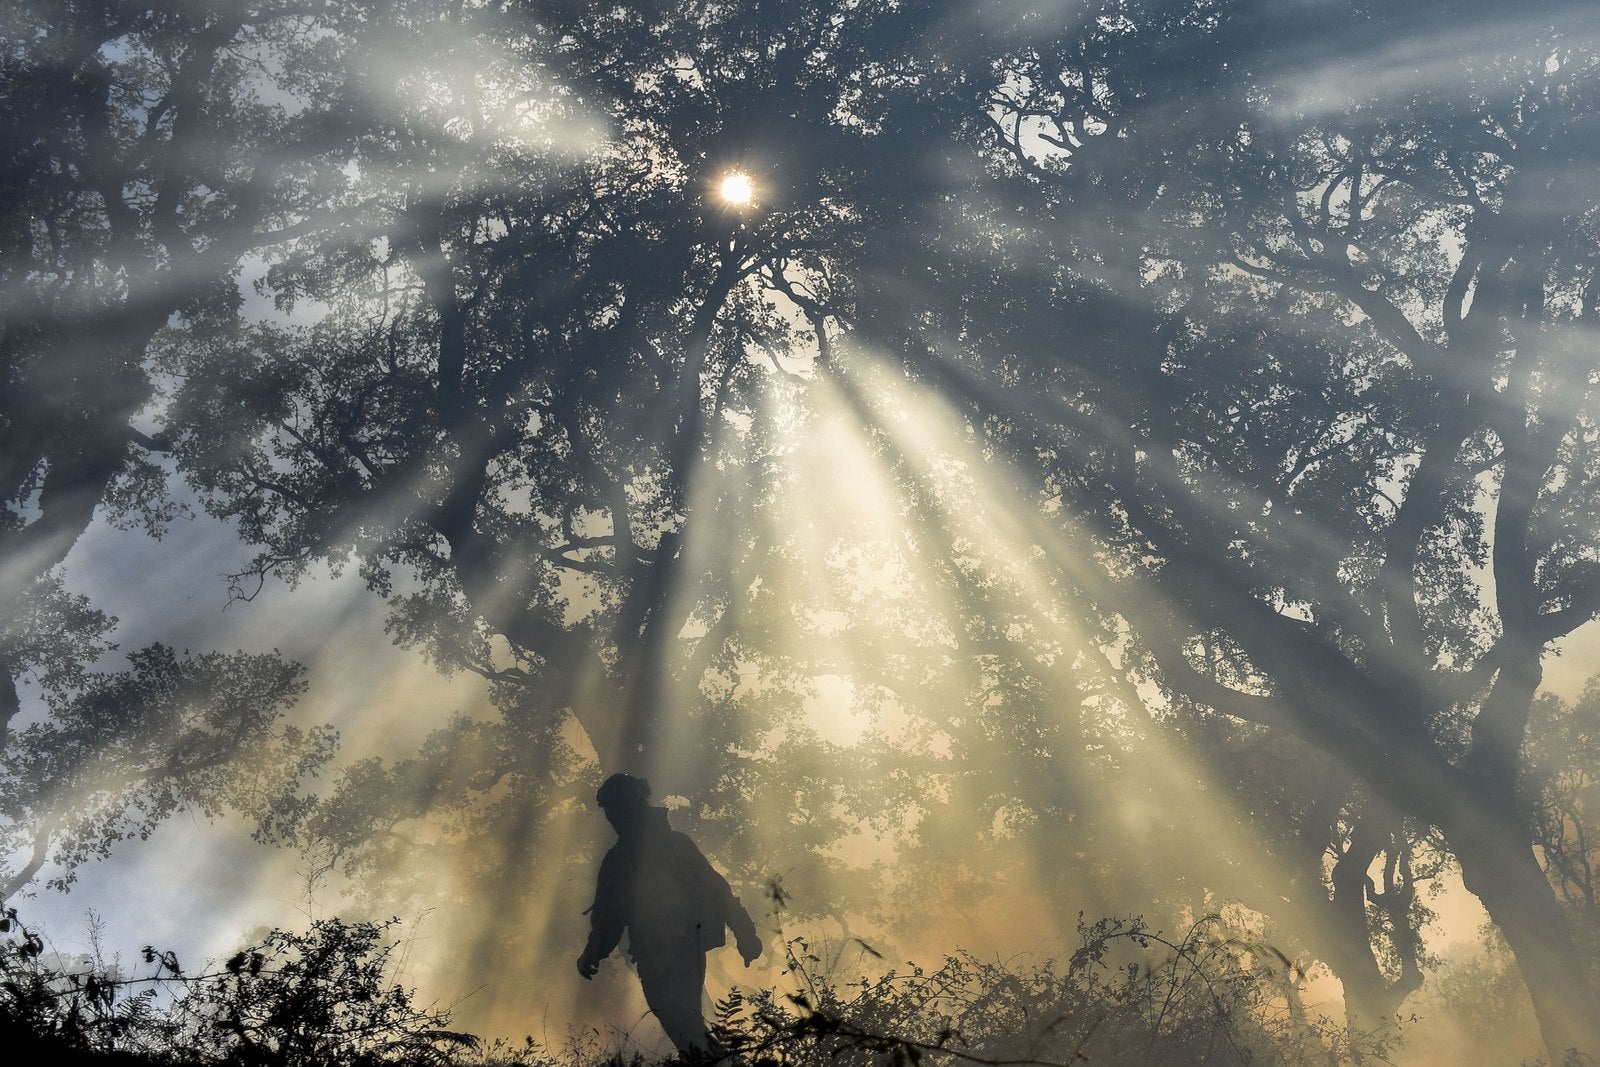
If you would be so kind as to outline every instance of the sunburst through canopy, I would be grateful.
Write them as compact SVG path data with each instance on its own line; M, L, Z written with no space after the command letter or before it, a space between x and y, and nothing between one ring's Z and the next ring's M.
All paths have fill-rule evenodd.
M748 206L754 202L755 188L751 175L742 171L734 171L725 175L721 180L718 187L719 196L727 204L738 207Z

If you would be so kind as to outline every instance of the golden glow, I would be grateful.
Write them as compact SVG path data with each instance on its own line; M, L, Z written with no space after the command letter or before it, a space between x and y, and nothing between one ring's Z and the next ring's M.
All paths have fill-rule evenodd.
M1007 960L1022 952L1063 956L1074 948L1073 915L1106 916L1182 901L1194 915L1236 898L1267 901L1286 928L1315 929L1317 897L1279 895L1297 877L1180 735L1165 728L1163 696L1152 686L1112 684L1129 672L1118 631L1097 632L1082 607L1155 592L1112 580L1091 557L1093 538L1035 496L967 431L964 411L939 389L906 376L892 359L842 340L831 372L772 376L747 419L715 422L709 461L687 471L691 531L665 597L669 618L688 618L672 661L696 667L654 678L663 724L647 772L658 804L672 794L706 796L730 763L728 750L706 740L733 736L749 780L771 784L725 815L696 810L673 815L721 863L711 823L725 817L749 826L758 868L780 876L797 909L820 911L881 871L889 922L861 914L797 922L772 913L757 883L735 885L766 937L770 954L746 971L727 948L708 957L709 993L783 984L782 937L798 933L840 946L859 936L895 960L934 960L956 946ZM459 1028L491 1035L535 1034L557 1044L568 1026L608 1029L637 1019L626 1040L655 1053L666 1051L629 968L614 956L593 983L577 981L571 965L584 934L595 865L612 838L585 785L543 811L503 807L491 832L465 832L448 811L400 823L379 870L407 865L424 875L388 893L334 879L319 907L346 915L364 893L381 914L455 904L453 920L426 924L407 957L428 991L450 999L477 989L455 1012ZM340 726L350 754L402 761L450 711L495 721L481 685L434 681L420 656L391 650L363 590L348 601L329 596L311 615L366 623L310 661L316 701L303 714ZM826 823L840 766L901 779L885 794L911 797L899 820L866 821L836 840L792 829L802 816ZM598 670L575 685L574 705L605 708L616 692ZM750 175L734 171L714 187L730 208L755 202ZM601 776L597 746L573 720L573 767ZM988 773L964 773L961 733L992 743ZM236 926L280 922L257 898L239 894ZM565 586L575 616L600 600L593 584ZM1313 1012L1335 996L1325 980L1302 998ZM302 586L280 621L290 625L315 589ZM394 786L431 791L439 781L425 775ZM488 811L505 801L497 792L476 798ZM505 581L501 596L523 595L521 582ZM281 885L291 879L276 856L271 869ZM561 977L531 986L527 975Z
M730 205L738 207L750 206L754 201L755 189L751 175L742 171L733 171L724 176L718 185L718 193L722 200Z

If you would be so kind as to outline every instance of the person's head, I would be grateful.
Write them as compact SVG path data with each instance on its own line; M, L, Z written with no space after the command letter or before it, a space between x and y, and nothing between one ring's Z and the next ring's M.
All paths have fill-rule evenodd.
M640 823L648 809L647 800L650 794L650 786L647 780L622 773L615 773L601 785L596 794L596 801L615 830L621 834Z

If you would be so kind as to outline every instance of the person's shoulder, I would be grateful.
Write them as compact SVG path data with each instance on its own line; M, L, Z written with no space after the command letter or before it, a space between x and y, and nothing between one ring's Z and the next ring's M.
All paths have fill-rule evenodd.
M669 831L667 837L673 849L686 853L690 853L697 856L702 855L701 851L693 839L685 832L673 829Z

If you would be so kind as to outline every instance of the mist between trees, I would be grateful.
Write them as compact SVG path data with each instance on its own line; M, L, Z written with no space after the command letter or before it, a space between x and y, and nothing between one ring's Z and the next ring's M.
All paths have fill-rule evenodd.
M1504 982L1443 966L1435 894L1458 881L1488 912L1495 957L1520 976L1547 1057L1600 1048L1594 827L1600 695L1564 704L1539 690L1554 648L1582 651L1600 602L1596 346L1600 16L1590 4L1173 2L454 2L20 0L0 15L0 716L5 895L65 888L81 866L182 811L243 818L366 915L437 907L451 923L429 962L439 989L486 988L470 1009L505 1032L562 997L602 830L589 801L605 773L641 773L748 900L781 873L792 916L915 943L1076 945L1076 916L1144 914L1161 930L1237 905L1300 978L1336 988L1353 1043L1431 997ZM117 648L118 626L62 562L94 523L177 537L196 507L236 539L233 574L191 576L248 614L258 594L348 569L383 606L387 636L447 674L478 676L488 698L397 723L382 700L358 707L363 733L426 737L398 760L341 745L303 666L263 649ZM324 668L363 643L312 610Z

